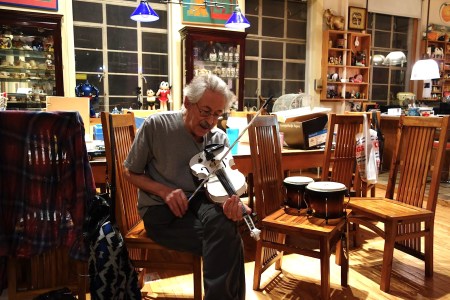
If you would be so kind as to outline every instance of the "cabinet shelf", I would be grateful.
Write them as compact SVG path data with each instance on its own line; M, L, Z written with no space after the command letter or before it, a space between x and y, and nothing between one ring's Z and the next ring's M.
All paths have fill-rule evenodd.
M45 99L47 95L64 96L63 81L61 37L61 15L4 10L0 9L0 25L11 30L4 30L0 35L3 41L10 41L0 48L0 91L7 93L7 109L42 109L46 107Z
M346 67L345 65L341 64L328 64L328 68L342 68Z
M53 81L55 80L54 76L53 78L4 78L0 77L0 81L5 82L44 82ZM12 94L12 92L11 92L7 94Z
M36 72L41 73L45 73L54 74L56 70L52 69L42 68L25 68L8 66L6 67L0 66L0 72L11 72L18 73L16 72L23 73L34 73ZM6 78L1 76L3 75L0 74L0 78Z
M450 78L446 78L450 71L449 64L450 62L448 57L449 47L450 44L445 41L441 41L423 40L421 45L423 53L426 53L428 49L430 50L429 55L433 59L438 63L440 72L440 79L432 79L431 90L431 98L421 99L424 101L430 101L434 102L439 101L443 98L444 87L450 79ZM422 94L423 88L420 84L419 94Z
M53 52L49 51L26 50L22 49L17 49L11 48L13 49L2 49L0 53L0 57L11 56L22 56L28 58L47 58L47 54L53 57Z
M357 32L333 30L328 30L323 32L322 67L322 86L324 87L321 92L321 101L367 101L367 97L369 89L370 64L369 64L371 40L371 35ZM341 79L346 79L343 81L329 81L336 78ZM361 82L352 82L353 78ZM336 45L342 45L342 48L337 48ZM338 59L338 64L332 63ZM357 97L353 98L353 92Z
M243 110L244 85L245 49L245 44L246 32L230 31L226 31L214 29L186 26L180 30L182 53L182 76L181 80L183 87L187 84L197 75L203 73L212 73L222 78L237 97L239 110ZM211 56L213 60L209 59Z

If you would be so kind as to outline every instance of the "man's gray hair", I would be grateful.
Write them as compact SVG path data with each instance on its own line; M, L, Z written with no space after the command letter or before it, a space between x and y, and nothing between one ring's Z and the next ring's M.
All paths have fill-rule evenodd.
M208 74L206 75L201 75L194 77L190 83L185 87L183 91L184 95L190 103L197 103L203 95L206 90L208 90L222 94L225 97L226 101L224 109L225 109L225 113L229 111L235 98L234 94L228 87L228 86L222 79L215 75Z

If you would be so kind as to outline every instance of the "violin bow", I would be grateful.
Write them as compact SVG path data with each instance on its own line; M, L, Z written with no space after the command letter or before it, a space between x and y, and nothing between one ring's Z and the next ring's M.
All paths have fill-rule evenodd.
M273 98L273 96L270 96L264 103L244 129L242 131L239 135L238 137L226 151L222 156L219 161L220 164L227 155L228 155L231 150L239 141L243 135L248 129L252 124L256 118L257 117L262 113L263 109L265 109ZM188 203L195 196L202 187L210 178L212 176L215 174L215 171L208 174L199 185L196 190L192 193L188 199ZM263 102L261 95L259 95L259 99Z

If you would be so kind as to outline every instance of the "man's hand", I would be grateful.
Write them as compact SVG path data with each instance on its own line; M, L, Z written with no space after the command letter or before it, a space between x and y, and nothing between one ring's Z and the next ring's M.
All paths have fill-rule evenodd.
M234 221L238 221L243 219L243 209L241 208L245 207L246 212L250 215L251 211L252 210L242 203L237 195L233 195L223 203L223 210L225 215L230 219Z
M180 217L180 218L184 215L188 208L188 200L186 196L183 191L184 190L179 189L175 189L168 193L164 199L166 203L175 216Z

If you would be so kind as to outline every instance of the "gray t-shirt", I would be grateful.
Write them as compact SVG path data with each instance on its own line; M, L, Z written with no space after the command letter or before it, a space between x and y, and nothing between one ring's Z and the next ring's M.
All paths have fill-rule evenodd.
M206 145L215 143L229 145L226 134L222 130L215 128L205 136L203 143L197 143L185 127L183 120L183 114L180 110L176 112L165 112L152 115L146 119L137 133L133 144L127 158L124 163L124 166L134 173L140 174L144 173L154 180L161 183L174 188L180 188L187 193L191 193L197 188L198 180L193 177L189 164L191 158L202 151ZM139 190L138 201L138 207L139 213L142 218L148 207L154 205L161 205L164 203L162 199L155 195Z

